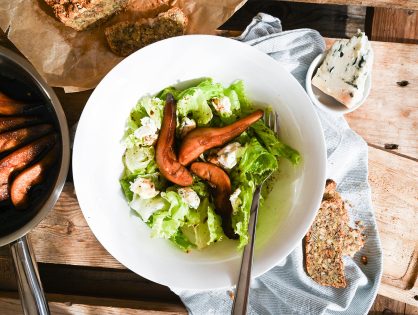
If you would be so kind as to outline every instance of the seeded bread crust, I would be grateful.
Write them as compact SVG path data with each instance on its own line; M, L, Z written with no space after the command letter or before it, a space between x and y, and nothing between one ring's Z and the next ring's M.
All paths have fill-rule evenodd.
M344 271L344 265L342 257L345 255L353 256L357 251L363 247L365 241L362 234L362 229L355 229L348 226L349 219L345 204L340 195L336 190L336 183L331 180L327 180L322 202L317 215L305 239L305 252L306 270L308 274L313 280L322 285L340 288L346 287L346 279Z
M45 0L46 3L53 8L55 14L60 21L66 25L78 31L82 31L97 25L110 17L117 12L123 9L127 4L129 0Z
M183 35L185 32L187 24L187 18L181 9L174 7L167 11L159 14L157 18L134 22L119 22L105 29L105 33L110 49L116 54L120 56L127 56L139 49L157 41L171 37Z

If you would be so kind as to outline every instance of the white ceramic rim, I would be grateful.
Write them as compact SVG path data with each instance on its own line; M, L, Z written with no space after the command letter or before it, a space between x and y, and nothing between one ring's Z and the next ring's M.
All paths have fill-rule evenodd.
M307 178L307 183L315 184L310 186L313 198L311 203L312 207L304 219L304 223L295 228L295 232L283 248L279 251L263 261L257 261L253 270L253 277L257 277L272 268L281 260L287 256L301 241L307 232L314 219L322 198L326 175L326 150L324 136L319 119L306 93L293 76L292 76L272 58L248 45L234 40L216 36L206 35L189 35L167 39L150 45L138 51L127 58L110 71L98 86L88 101L80 119L75 139L73 151L73 173L74 183L79 203L88 224L97 238L108 252L114 256L120 263L142 276L155 282L177 288L188 289L211 289L227 287L233 284L228 279L225 283L208 286L188 283L180 285L172 281L156 276L152 270L137 270L134 263L121 257L116 257L113 254L116 245L111 242L104 242L101 236L100 227L96 223L91 211L87 208L88 192L81 190L79 184L83 177L80 166L83 162L78 153L82 148L82 142L79 130L84 129L89 122L85 120L86 112L94 110L89 108L94 106L93 100L104 82L113 79L114 74L127 62L135 58L140 58L146 52L166 48L166 45L176 42L183 44L189 41L200 42L204 43L209 42L213 45L226 45L235 49L239 50L240 54L248 54L279 73L283 73L294 87L295 91L303 100L305 113L303 114L305 118L309 116L313 123L317 127L318 143L318 156L319 164L313 166L317 175L315 178L311 177Z

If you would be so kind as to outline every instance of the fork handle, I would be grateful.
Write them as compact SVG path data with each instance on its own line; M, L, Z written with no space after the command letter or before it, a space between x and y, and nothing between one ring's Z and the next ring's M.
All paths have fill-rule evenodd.
M261 185L258 185L254 193L251 206L249 224L248 228L249 234L249 242L245 247L243 251L242 261L238 280L234 302L231 315L244 315L247 313L247 309L251 276L253 257L254 244L255 240L257 218L259 205L259 201L261 193Z

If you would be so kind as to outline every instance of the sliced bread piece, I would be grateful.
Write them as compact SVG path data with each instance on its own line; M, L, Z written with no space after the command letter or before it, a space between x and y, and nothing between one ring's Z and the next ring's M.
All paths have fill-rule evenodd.
M134 22L119 22L105 29L105 33L109 46L114 53L121 56L126 56L145 46L160 40L184 34L187 26L187 18L181 9L174 7L167 11L159 14L156 18Z
M78 31L81 31L91 27L105 20L117 12L123 9L127 4L129 0L45 0L46 3L53 8L55 14L60 21L66 25Z
M343 260L342 261L343 247L344 226L348 222L348 218L344 209L342 199L336 194L335 190L336 184L331 180L327 180L326 187L323 200L315 220L305 238L305 250L306 270L309 276L318 283L325 286L332 286L338 288L345 287L346 283Z
M340 195L336 190L336 183L328 178L326 185L322 203L315 219L305 239L305 251L306 271L311 278L321 285L342 288L346 286L346 279L344 269L343 256L352 256L364 246L365 242L365 238L363 234L363 227L359 227L357 222L355 228L349 227L349 218L346 206Z

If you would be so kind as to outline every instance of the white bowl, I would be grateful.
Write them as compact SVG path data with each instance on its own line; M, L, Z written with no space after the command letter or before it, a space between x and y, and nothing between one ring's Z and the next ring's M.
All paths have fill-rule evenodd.
M371 73L367 76L363 96L359 102L350 108L347 107L332 97L323 92L312 84L312 79L317 69L320 67L326 56L327 52L324 52L316 57L312 62L308 70L306 77L305 85L307 93L311 99L314 104L321 109L327 112L335 114L341 115L352 112L361 106L369 95L371 88Z
M161 284L184 289L211 289L235 285L239 270L241 253L236 250L237 242L229 240L220 242L202 251L195 250L187 254L174 247L168 240L150 238L150 229L129 209L118 182L123 168L121 158L124 150L120 141L124 132L125 123L131 109L142 95L155 93L167 86L197 78L210 77L226 85L238 79L244 80L250 98L260 105L269 104L280 114L281 138L301 153L302 163L296 168L286 161L281 162L281 175L265 203L267 208L260 213L253 271L253 277L258 276L270 269L289 254L302 240L313 220L321 200L325 182L326 156L324 137L319 120L304 90L295 79L272 58L249 46L234 40L214 36L192 35L173 38L158 42L136 52L117 65L101 82L90 97L80 119L75 139L73 154L73 174L78 200L88 224L99 241L118 261L139 275Z

